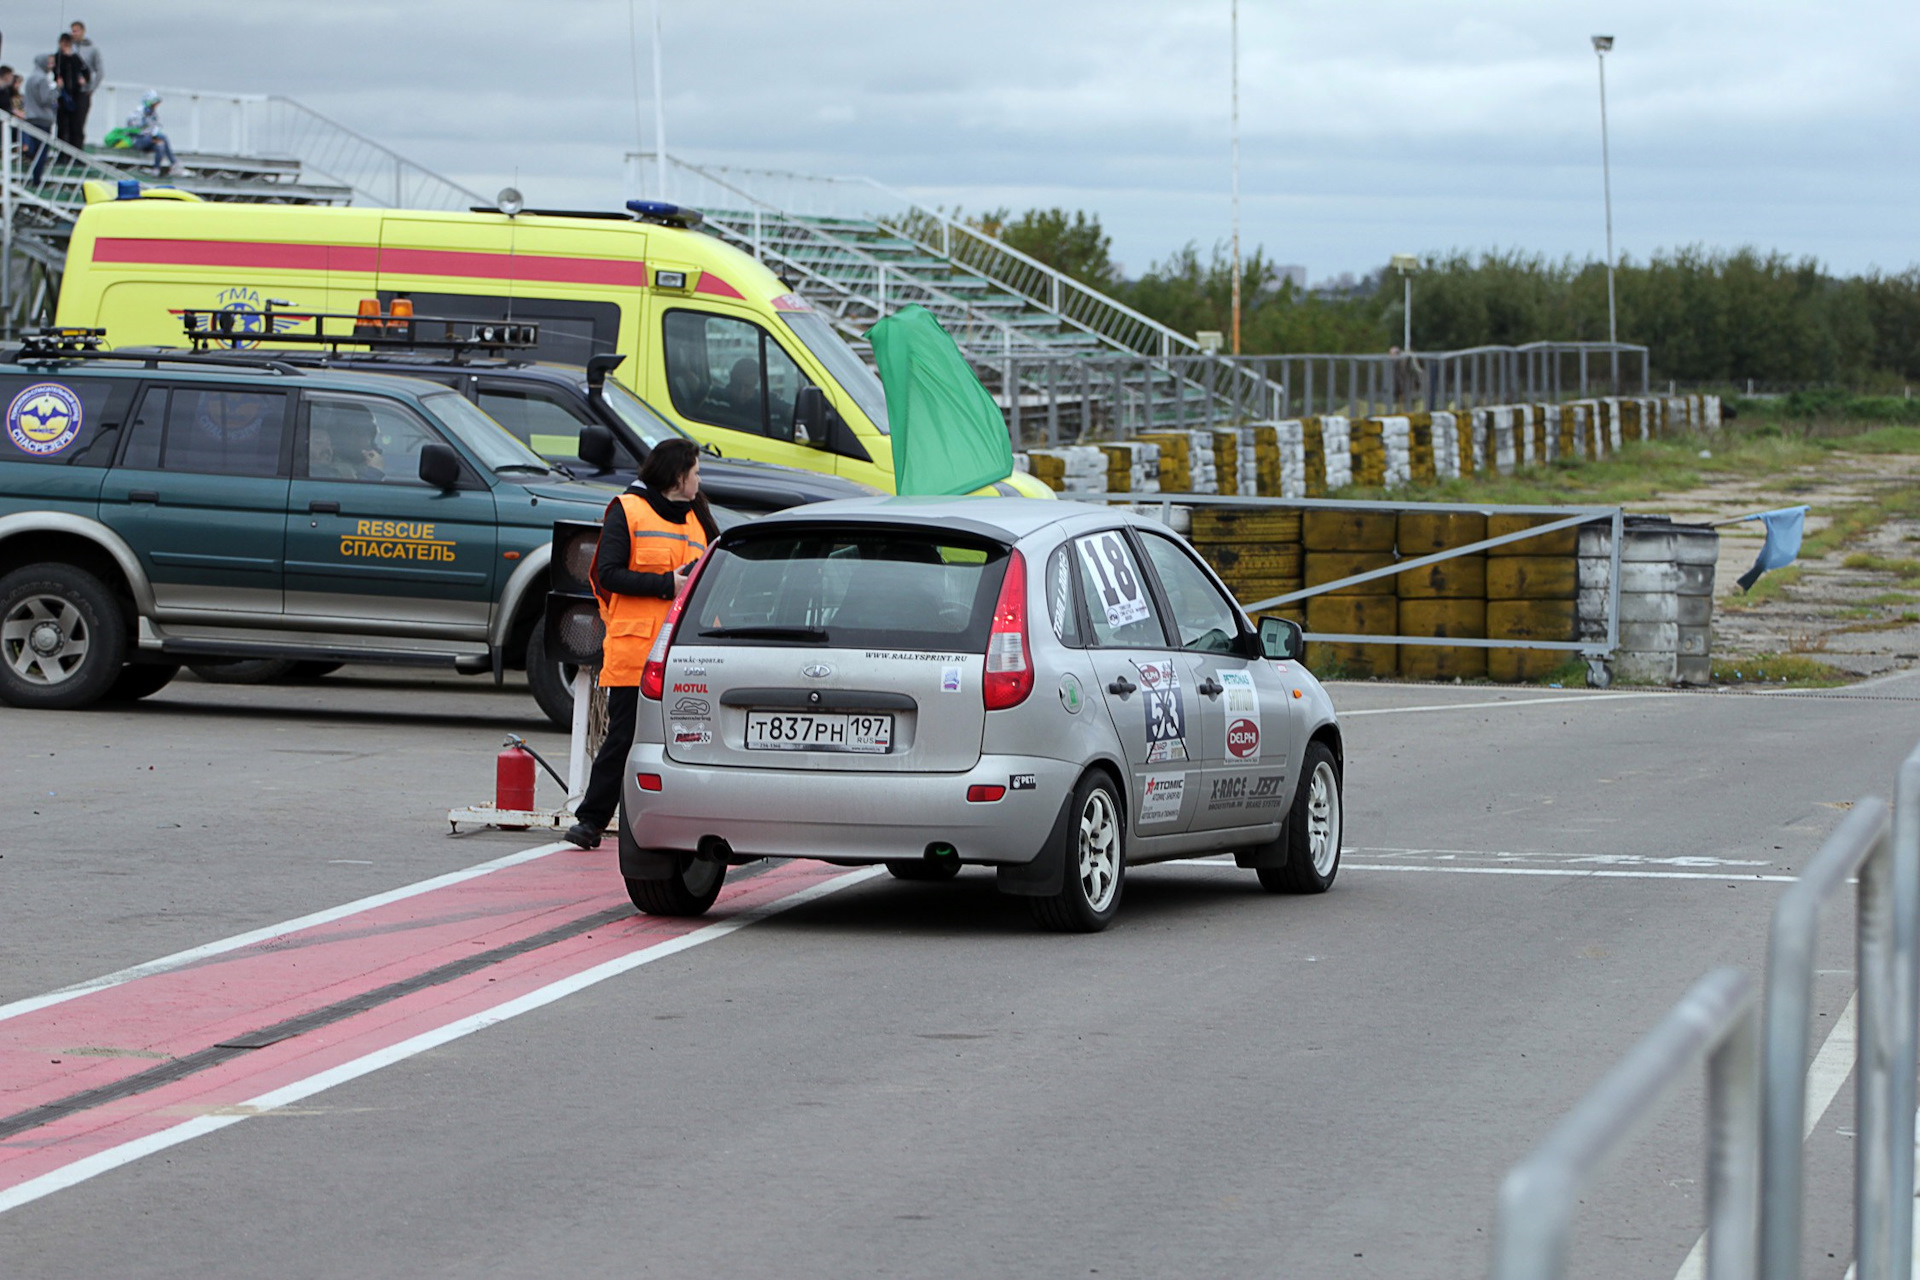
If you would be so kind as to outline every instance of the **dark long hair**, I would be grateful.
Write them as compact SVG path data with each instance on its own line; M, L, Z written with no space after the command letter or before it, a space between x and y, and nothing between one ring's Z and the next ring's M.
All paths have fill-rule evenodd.
M653 493L664 497L667 491L678 485L699 460L699 447L692 441L678 436L656 444L640 467L639 479ZM700 492L692 499L691 507L710 542L719 533L706 494Z

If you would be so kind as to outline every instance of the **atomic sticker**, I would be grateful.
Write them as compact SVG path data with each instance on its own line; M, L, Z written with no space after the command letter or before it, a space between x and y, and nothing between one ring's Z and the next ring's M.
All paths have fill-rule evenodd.
M1144 779L1137 825L1143 826L1177 819L1182 808L1186 778L1184 773L1170 774L1150 774Z
M23 452L38 457L53 456L68 448L78 436L83 424L83 408L79 399L69 388L57 383L38 383L26 387L9 404L6 415L6 428L9 439Z

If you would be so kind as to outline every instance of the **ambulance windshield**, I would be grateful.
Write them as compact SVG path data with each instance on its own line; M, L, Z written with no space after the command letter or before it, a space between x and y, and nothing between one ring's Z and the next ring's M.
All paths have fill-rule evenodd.
M877 376L818 313L809 311L781 311L781 318L837 383L847 391L859 408L883 435L890 431L883 388Z

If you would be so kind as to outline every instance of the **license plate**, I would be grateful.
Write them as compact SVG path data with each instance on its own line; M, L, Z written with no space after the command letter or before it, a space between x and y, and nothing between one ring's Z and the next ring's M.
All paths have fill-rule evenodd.
M751 750L835 751L878 754L890 752L893 735L893 715L883 714L748 711L746 722L745 747Z

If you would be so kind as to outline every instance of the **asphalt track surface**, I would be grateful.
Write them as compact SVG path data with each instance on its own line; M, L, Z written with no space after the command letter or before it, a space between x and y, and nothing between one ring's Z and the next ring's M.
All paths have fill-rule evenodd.
M447 835L446 809L486 799L503 730L565 755L522 689L355 667L315 684L242 689L182 680L134 709L0 718L0 1276L1157 1276L1454 1277L1484 1274L1499 1177L1708 967L1731 962L1759 977L1772 904L1858 796L1883 793L1920 733L1920 676L1821 697L1335 685L1349 743L1345 868L1320 898L1270 897L1231 865L1186 862L1134 872L1115 927L1092 938L1044 935L978 871L939 886L797 862L738 871L707 921L653 921L628 910L609 847L586 854L503 831ZM1666 1280L1680 1274L1703 1224L1701 1089L1689 1086L1584 1198L1572 1274ZM1824 920L1815 1008L1815 1117L1808 1142L1807 1276L1839 1278L1849 1264L1852 1093L1845 1069L1852 973L1850 903Z

